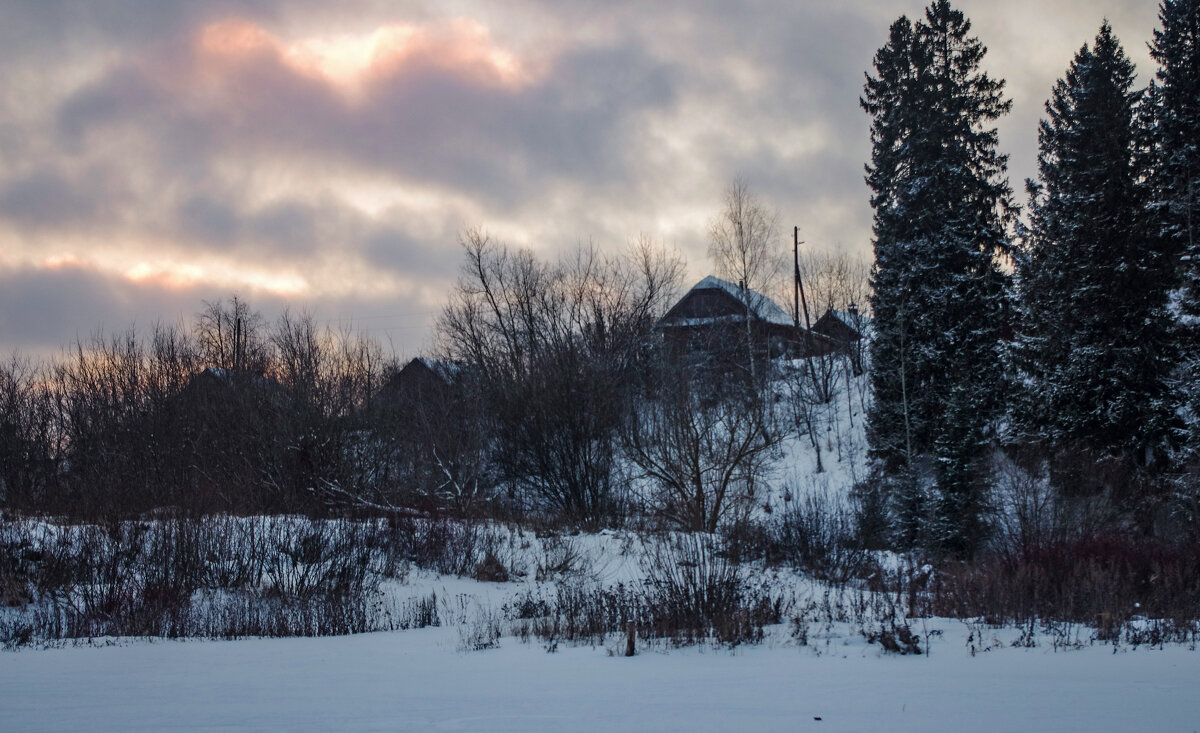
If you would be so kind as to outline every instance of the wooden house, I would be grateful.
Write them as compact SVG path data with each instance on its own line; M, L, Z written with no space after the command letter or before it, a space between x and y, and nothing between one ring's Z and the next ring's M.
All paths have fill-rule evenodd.
M213 411L235 415L240 414L244 417L248 411L261 412L265 410L275 411L289 404L290 396L286 387L277 380L261 373L249 370L208 367L193 375L172 400L198 415Z
M849 310L844 311L830 308L812 326L812 332L822 340L814 343L819 354L832 353L844 353L850 356L856 373L861 372L861 362L864 332L870 320L859 313L855 304L851 302Z
M756 352L774 357L784 355L799 339L793 318L769 298L755 291L713 276L707 276L691 288L655 325L655 330L661 333L665 344L673 353L694 352L715 352L744 349L748 331Z
M449 400L452 395L454 386L462 372L462 365L454 362L418 357L412 360L389 378L382 388L380 396L385 403L411 405L429 403L443 403Z
M769 358L800 357L832 351L835 347L829 337L815 330L807 333L796 325L794 317L765 295L714 276L708 276L696 284L655 324L655 330L660 333L666 346L673 354L698 353L715 356L721 354L739 355L745 352L748 331L755 354Z

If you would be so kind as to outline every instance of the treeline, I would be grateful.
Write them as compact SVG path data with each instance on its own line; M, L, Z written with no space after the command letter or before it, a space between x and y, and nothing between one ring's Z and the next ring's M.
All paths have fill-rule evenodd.
M91 518L124 517L157 508L254 513L316 510L319 502L313 491L327 482L352 488L375 479L376 455L361 449L360 432L377 411L374 401L389 367L378 344L358 334L319 327L310 316L286 314L270 325L241 298L207 304L190 328L157 325L147 333L128 331L80 342L57 358L40 364L14 357L0 369L0 488L9 507Z
M874 211L872 390L868 435L876 473L861 489L878 511L879 543L969 556L981 550L996 525L987 518L1034 511L1024 527L1036 535L1064 540L1096 528L1079 517L1088 513L1103 515L1106 526L1143 534L1196 534L1200 439L1197 404L1200 250L1195 231L1200 218L1200 2L1163 0L1150 50L1159 67L1147 89L1134 89L1135 70L1106 21L1093 41L1080 49L1052 91L1039 132L1038 180L1028 182L1028 216L1021 222L993 123L1010 110L1003 83L980 70L986 50L961 12L938 0L915 22L903 17L893 24L866 83L862 106L871 117L872 158L867 170ZM1017 494L997 492L1015 473L1029 479Z
M767 495L768 470L788 435L802 436L820 452L831 428L815 412L846 393L851 362L845 353L825 354L804 370L771 363L739 323L681 354L671 351L652 327L681 293L682 262L672 252L643 241L614 256L587 246L552 262L470 230L463 235L463 270L436 325L437 357L403 363L361 333L320 327L311 316L285 313L271 324L240 298L206 304L190 326L166 326L95 337L42 364L14 358L0 368L0 498L9 509L87 519L121 519L166 509L169 513L440 515L531 519L591 528L611 526L634 516L676 527L711 531L745 514ZM814 306L830 307L865 288L862 269L829 257L806 260Z

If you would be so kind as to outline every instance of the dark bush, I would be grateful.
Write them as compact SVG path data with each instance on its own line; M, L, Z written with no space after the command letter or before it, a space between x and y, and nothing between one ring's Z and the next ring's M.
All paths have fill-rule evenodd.
M509 574L508 570L492 551L488 551L482 560L477 563L472 576L475 580L483 582L491 582L504 583L509 581Z
M516 622L518 636L534 636L547 642L601 642L608 633L624 635L632 622L638 637L645 639L662 639L681 645L712 641L729 645L761 642L764 626L781 622L789 605L767 585L747 582L738 565L718 552L716 539L706 535L685 535L662 540L646 548L646 583L632 586L587 587L560 581L550 596L527 592L502 608L507 618Z
M783 564L806 571L817 578L840 584L862 576L869 556L860 538L854 512L824 491L813 491L801 495L786 503L785 507L762 520L735 525L726 535L726 544L733 559L742 560L761 559L771 565Z
M1101 637L1117 634L1135 617L1173 621L1183 633L1190 633L1200 615L1200 545L1189 543L1172 544L1112 533L1100 536L1040 545L1021 555L988 555L969 565L963 564L943 568L932 578L927 595L931 614L958 617L983 617L992 623L1018 625L1034 619L1084 623L1096 628Z
M457 522L446 519L427 520L406 518L395 522L397 534L410 549L409 559L418 567L433 570L442 574L464 576L470 575L475 569L480 540L478 525L470 522Z

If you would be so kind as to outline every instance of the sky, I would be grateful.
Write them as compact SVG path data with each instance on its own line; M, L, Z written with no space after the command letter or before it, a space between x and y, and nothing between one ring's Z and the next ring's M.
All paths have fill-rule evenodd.
M367 332L402 357L429 350L434 319L459 274L461 233L470 227L552 259L587 243L614 254L644 236L680 252L694 281L709 272L706 231L731 181L740 179L781 218L780 251L789 251L794 224L809 248L869 258L871 214L862 168L869 156L868 119L858 105L866 70L896 17L920 15L926 3L906 0L739 1L419 0L6 0L0 7L0 352L46 355L93 333L191 321L205 303L237 294L269 318L287 308ZM1001 150L1010 155L1010 181L1022 201L1023 180L1036 174L1036 127L1052 85L1107 16L1146 84L1154 70L1145 46L1158 20L1153 0L957 0L989 52L985 69L1006 81L1014 111L999 124Z

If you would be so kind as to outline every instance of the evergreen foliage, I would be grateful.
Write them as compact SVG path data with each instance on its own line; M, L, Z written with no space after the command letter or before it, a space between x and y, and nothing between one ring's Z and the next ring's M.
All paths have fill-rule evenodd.
M954 553L969 554L981 536L980 519L983 508L986 444L1002 391L1002 337L1010 317L1010 281L998 262L1010 249L1007 232L1015 214L1005 173L1007 158L996 151L997 133L991 124L1011 108L1003 93L1004 84L979 70L986 48L970 34L970 22L946 0L935 0L916 24L901 16L891 27L888 43L877 53L860 105L872 116L872 159L866 177L873 194L875 265L872 276L875 337L871 347L874 405L867 419L871 452L884 476L893 484L901 543L925 542Z
M1200 452L1200 328L1200 223L1200 0L1163 0L1159 10L1160 28L1155 30L1149 53L1159 66L1148 91L1144 129L1150 169L1150 213L1155 226L1151 232L1161 238L1161 246L1172 254L1182 255L1182 286L1178 292L1176 314L1181 325L1180 340L1183 352L1178 374L1192 419L1190 447L1194 462Z
M1023 324L1018 357L1026 385L1013 417L1048 447L1069 447L1125 456L1139 463L1150 463L1169 432L1173 406L1168 379L1174 364L1172 327L1166 309L1174 265L1160 238L1150 236L1145 215L1145 193L1135 155L1135 108L1140 94L1132 88L1136 70L1105 22L1091 47L1083 46L1055 86L1039 131L1039 182L1030 182L1031 228L1026 254L1020 261Z
M1196 288L1200 281L1200 265L1195 256L1200 254L1200 148L1200 0L1162 0L1159 16L1161 28L1154 31L1154 38L1150 45L1150 54L1160 66L1148 92L1152 105L1150 138L1154 156L1152 209L1161 225L1161 232L1169 241L1175 252L1194 255L1188 269L1193 303L1198 301Z

